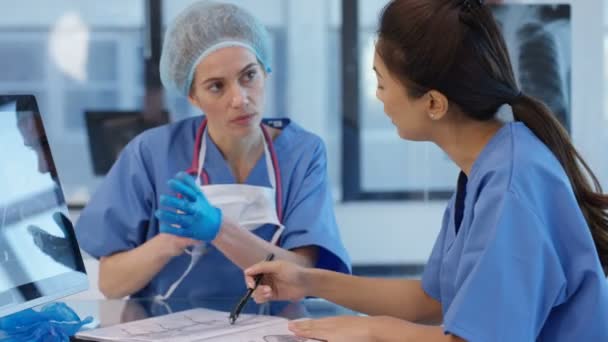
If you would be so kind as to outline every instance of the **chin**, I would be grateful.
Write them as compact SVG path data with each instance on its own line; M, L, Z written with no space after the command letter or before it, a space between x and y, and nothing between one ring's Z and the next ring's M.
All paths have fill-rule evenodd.
M401 129L397 128L398 136L399 134L400 138L405 140L412 141L426 141L427 139L421 135L416 132L408 131Z
M241 137L245 137L251 134L257 130L259 129L260 122L252 122L252 123L246 126L242 126L232 127L231 131L233 135Z
M407 133L400 130L397 130L397 132L400 138L406 140L413 140Z

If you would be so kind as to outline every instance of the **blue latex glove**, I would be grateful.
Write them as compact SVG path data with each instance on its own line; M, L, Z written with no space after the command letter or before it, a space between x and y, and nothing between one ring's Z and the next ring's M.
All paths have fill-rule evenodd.
M46 305L39 311L28 309L0 318L0 341L5 342L30 341L33 342L68 342L70 336L74 336L80 329L84 325L93 321L92 317L87 317L83 320L70 308L64 303L52 303Z
M160 196L160 203L169 209L160 209L156 211L155 216L161 221L160 232L173 234L180 236L208 242L214 240L220 230L222 219L222 215L221 210L211 205L191 176L184 172L180 172L172 179L168 183L170 188L177 193L182 195L182 198L164 195ZM178 210L182 212L178 214Z

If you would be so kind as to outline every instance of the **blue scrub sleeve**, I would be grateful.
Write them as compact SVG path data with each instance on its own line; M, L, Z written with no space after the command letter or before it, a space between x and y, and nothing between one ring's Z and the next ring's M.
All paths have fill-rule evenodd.
M325 147L321 140L319 139L310 157L310 162L302 182L294 187L294 194L289 199L289 203L285 211L283 222L285 229L280 240L281 247L289 250L300 247L309 246L315 246L319 247L318 261L316 267L345 273L351 273L350 260L342 243L336 221L331 193L328 181L327 170L327 161Z
M445 331L471 342L484 341L535 341L546 318L554 305L558 304L562 297L565 286L565 278L555 249L544 224L535 213L525 206L517 194L511 191L484 189L485 195L479 198L474 207L474 218L467 235L461 261L457 267L454 288L456 293L444 316L444 327Z
M425 266L421 281L423 290L431 297L437 301L441 301L440 284L440 276L441 263L444 258L444 248L446 232L449 226L451 211L450 209L454 199L453 197L444 213L442 221L442 226L433 248L430 256Z
M149 155L142 144L140 139L136 138L125 147L117 160L81 214L76 225L76 233L80 247L92 256L96 258L135 248L144 242L155 200L155 194L149 171L144 162L144 155Z

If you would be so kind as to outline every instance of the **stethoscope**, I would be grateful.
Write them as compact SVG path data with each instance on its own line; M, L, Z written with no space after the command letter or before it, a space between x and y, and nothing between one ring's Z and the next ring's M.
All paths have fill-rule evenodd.
M275 206L279 222L282 222L283 217L282 202L282 186L280 170L275 149L271 138L263 124L260 124L269 154L271 162L266 164L272 164L272 168L274 172L274 182L275 192ZM199 160L201 153L202 140L207 126L207 119L204 119L198 128L196 135L192 164L186 171L190 175L197 177L202 185L207 185L211 184L209 176L204 168L201 168L201 172L197 175L202 160ZM163 305L171 313L170 307L164 302L174 291L181 282L190 272L199 259L206 253L207 249L205 245L201 245L193 250L186 249L185 252L191 256L191 260L186 270L178 280L171 285L165 295L156 295L155 300ZM276 241L278 245L278 238Z
M275 185L275 196L277 216L280 222L283 221L282 198L282 186L281 175L277 156L274 147L273 142L267 130L262 123L260 124L266 144L267 144L274 171L275 179L274 181ZM204 136L204 133L207 126L207 119L205 118L199 126L197 130L193 153L193 159L190 168L185 171L194 177L198 177L202 185L207 185L211 184L209 175L203 167L200 174L197 175L199 165L201 161L199 160L200 150Z

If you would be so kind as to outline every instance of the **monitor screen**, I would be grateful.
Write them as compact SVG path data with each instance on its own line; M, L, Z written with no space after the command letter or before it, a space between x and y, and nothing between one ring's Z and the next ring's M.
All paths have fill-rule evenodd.
M0 145L4 151L0 164L0 317L27 308L88 289L88 281L83 262L71 223L41 116L35 98L30 95L0 95Z
M136 111L85 111L85 118L88 134L91 159L95 175L105 175L110 169L120 153L127 143L140 133L147 129L161 125L169 122L167 112L162 112L159 118L147 118L142 112Z

